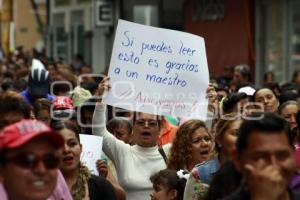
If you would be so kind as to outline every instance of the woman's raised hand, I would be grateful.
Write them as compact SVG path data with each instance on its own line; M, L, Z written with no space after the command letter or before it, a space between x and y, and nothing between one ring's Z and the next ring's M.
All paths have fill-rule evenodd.
M98 96L101 97L103 96L104 91L110 91L108 90L112 87L109 85L109 79L111 78L107 77L104 77L102 81L98 84L97 93Z

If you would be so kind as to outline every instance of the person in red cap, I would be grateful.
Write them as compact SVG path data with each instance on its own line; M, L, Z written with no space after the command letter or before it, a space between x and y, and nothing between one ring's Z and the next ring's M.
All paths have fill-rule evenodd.
M0 199L21 200L45 200L51 197L52 194L55 189L57 181L59 160L59 150L64 144L63 138L42 122L35 120L22 120L4 128L0 134L0 178L2 183L0 186L0 191L4 192L5 196L1 193Z
M52 117L55 119L70 119L75 116L76 116L76 113L74 108L72 99L70 97L64 96L58 96L54 99L53 103L52 112Z

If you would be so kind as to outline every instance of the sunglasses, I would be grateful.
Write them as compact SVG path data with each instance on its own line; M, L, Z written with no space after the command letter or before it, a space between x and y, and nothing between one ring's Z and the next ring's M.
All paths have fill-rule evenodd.
M41 156L36 155L32 153L22 153L15 156L6 158L6 162L10 162L22 168L29 169L35 168L38 164L39 162L43 162L44 165L48 170L58 168L59 162L60 162L59 158L56 154L50 153L45 154Z
M72 117L76 117L76 113L75 110L69 109L65 109L67 110L56 110L52 111L52 117L57 120L63 119L68 118L66 119L71 119Z

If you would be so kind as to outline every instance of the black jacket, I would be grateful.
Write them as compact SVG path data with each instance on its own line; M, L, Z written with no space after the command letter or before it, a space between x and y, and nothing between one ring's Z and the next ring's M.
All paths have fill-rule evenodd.
M250 195L250 194L245 191L244 188L245 187L239 187L237 190L228 196L222 199L223 200L251 200ZM289 191L290 195L290 200L300 200L300 194L292 191Z
M90 200L117 200L116 194L114 189L111 183L104 178L99 176L91 175L91 176L88 181L88 187Z

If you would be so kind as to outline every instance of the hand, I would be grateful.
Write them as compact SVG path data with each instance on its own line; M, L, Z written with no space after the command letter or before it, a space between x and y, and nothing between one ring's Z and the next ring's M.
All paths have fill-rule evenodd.
M108 174L108 169L106 163L102 160L97 160L96 162L96 166L99 173L101 175L106 178Z
M278 167L273 165L269 165L263 160L259 160L255 167L254 165L247 164L245 165L245 169L247 173L247 185L252 198L251 199L255 200L262 199L275 200L280 199L284 196L287 191L287 187L285 183L284 176L283 178Z
M217 91L216 93L214 86L213 88L213 84L209 83L208 87L206 91L206 97L208 100L209 109L211 112L215 112L218 108L218 102L219 104L217 97Z
M102 96L104 92L104 91L108 91L111 87L108 82L109 82L110 77L109 79L109 77L104 77L102 81L98 84L98 86L96 94L101 97L102 97Z

